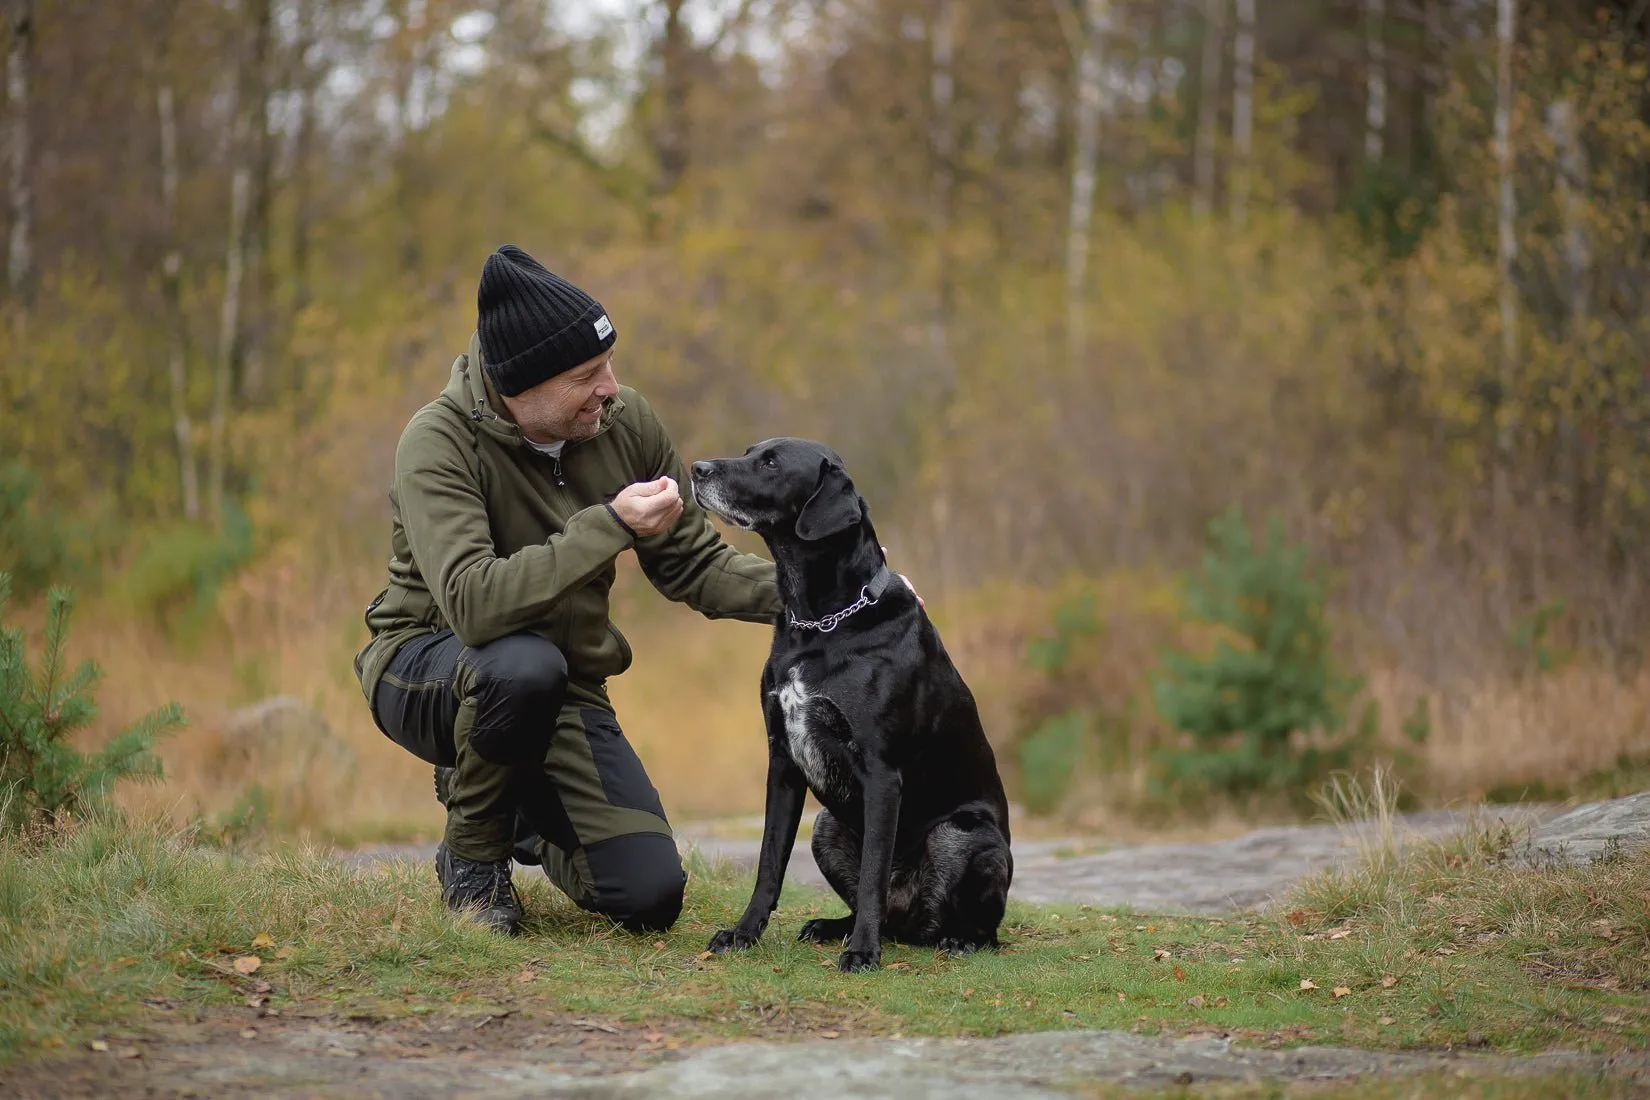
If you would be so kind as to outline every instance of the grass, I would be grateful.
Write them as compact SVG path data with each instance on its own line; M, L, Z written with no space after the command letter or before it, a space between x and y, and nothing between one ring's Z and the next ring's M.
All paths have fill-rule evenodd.
M528 917L523 938L501 940L449 916L440 905L430 868L403 864L365 873L296 846L248 857L210 847L167 825L107 816L43 838L0 846L0 1060L83 1039L142 1017L145 999L187 1006L239 1005L262 990L274 1006L322 1003L339 1010L390 1015L498 1005L621 1020L660 1020L707 1040L829 1030L844 1035L991 1035L1030 1030L1098 1028L1233 1032L1255 1041L1338 1043L1383 1048L1622 1049L1650 1044L1650 851L1640 850L1575 868L1520 868L1508 865L1508 847L1487 833L1404 852L1403 858L1312 879L1276 911L1221 919L1139 915L1073 906L1011 905L1002 952L959 958L889 944L882 973L849 977L835 971L835 949L795 943L795 931L810 915L840 913L840 903L808 890L789 889L762 944L745 955L705 958L709 934L735 918L749 894L749 876L695 861L683 917L668 935L633 937L569 905L534 870L519 870ZM235 959L256 956L261 966L250 978L234 970Z

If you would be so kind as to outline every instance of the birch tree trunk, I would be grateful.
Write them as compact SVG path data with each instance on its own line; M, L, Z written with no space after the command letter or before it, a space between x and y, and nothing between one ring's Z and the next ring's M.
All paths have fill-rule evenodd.
M1204 37L1200 75L1199 111L1194 153L1194 211L1200 216L1207 216L1214 208L1217 128L1224 30L1224 7L1227 0L1204 0Z
M181 501L185 517L191 521L198 520L200 513L198 478L193 442L193 430L188 405L186 326L182 302L182 258L178 238L178 184L179 174L173 88L164 81L156 92L159 119L163 221L167 244L162 267L164 296L170 333L169 376L171 407L180 474Z
M221 526L224 516L224 498L227 464L227 423L233 384L242 347L241 316L253 180L250 140L258 100L243 68L234 106L228 170L231 195L230 223L227 237L225 271L209 428L209 501L213 522ZM256 32L252 26L244 29L251 54L250 43ZM248 13L254 20L258 18L256 11ZM243 64L251 59L243 55Z
M1366 44L1367 61L1364 153L1366 163L1372 167L1379 164L1384 154L1384 134L1386 122L1387 74L1385 43L1385 0L1365 0Z
M1569 317L1569 329L1576 374L1568 388L1571 405L1581 405L1580 390L1591 380L1592 366L1587 334L1590 305L1587 280L1591 259L1583 208L1586 186L1586 163L1574 102L1562 98L1549 105L1546 124L1554 145L1557 164L1556 191L1562 227L1562 250L1566 278L1564 291ZM1560 432L1563 472L1568 483L1573 522L1578 530L1586 530L1593 514L1593 458L1585 452L1575 414L1567 410L1561 418Z
M252 404L266 397L266 380L269 300L273 292L267 259L273 168L274 143L270 133L268 115L274 81L271 45L273 12L271 0L257 0L250 6L254 22L252 52L248 73L252 81L252 102L249 131L250 192L246 254L246 288L239 387L242 400Z
M1517 259L1516 210L1513 175L1514 161L1511 130L1514 86L1512 71L1515 24L1514 0L1497 0L1497 89L1494 119L1494 142L1498 181L1498 273L1501 332L1500 387L1502 408L1498 410L1496 478L1497 506L1505 510L1508 506L1508 470L1513 444L1516 410L1507 406L1512 405L1518 365L1518 303L1513 271Z
M654 134L655 172L652 191L657 198L674 192L686 170L688 158L688 122L689 72L691 45L686 19L683 13L683 0L665 0L665 24L660 49L661 79L661 98L659 119Z
M292 295L288 325L305 309L310 299L310 254L312 223L311 165L315 126L315 103L318 82L317 70L311 67L308 56L317 39L316 0L299 0L297 12L297 41L294 48L298 74L296 85L298 99L292 150L293 223L291 243Z
M1085 289L1097 171L1099 128L1103 104L1102 78L1105 38L1110 28L1109 0L1086 0L1082 9L1081 47L1077 61L1075 96L1075 155L1072 170L1066 256L1066 311L1068 362L1073 371L1080 368L1086 346Z
M33 42L34 0L13 0L10 23L12 34L7 67L7 95L10 110L9 201L10 231L8 253L8 287L14 299L27 303L32 292L33 272L33 249L32 148L29 113L30 79L29 67Z
M954 93L955 0L936 0L930 31L931 99L930 147L932 160L929 216L937 263L934 309L929 324L930 348L943 374L947 388L954 384L948 332L953 300L953 289L950 256L955 150Z
M1232 139L1235 164L1231 184L1231 214L1234 225L1241 229L1245 223L1250 192L1253 119L1253 71L1255 48L1255 0L1236 0L1236 32L1234 42L1234 77Z

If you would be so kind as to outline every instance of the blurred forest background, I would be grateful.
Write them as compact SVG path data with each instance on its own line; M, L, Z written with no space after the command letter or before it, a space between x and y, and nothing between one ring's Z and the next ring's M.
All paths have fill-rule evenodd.
M468 343L481 260L501 242L516 242L602 300L619 328L618 374L655 402L690 461L781 433L819 437L843 452L897 564L918 586L981 702L1016 800L1058 822L1126 833L1297 813L1328 768L1390 761L1417 801L1564 796L1650 785L1650 159L1649 0L7 0L0 143L6 264L0 355L0 569L12 572L24 623L39 628L47 586L71 584L81 601L70 649L106 671L92 740L167 699L182 702L190 726L161 743L168 781L130 796L239 829L267 824L343 838L427 834L440 827L427 772L374 730L349 668L388 554L386 490L396 436ZM651 594L627 555L615 612L639 659L612 687L620 713L675 817L760 810L764 753L755 686L767 631L701 620Z

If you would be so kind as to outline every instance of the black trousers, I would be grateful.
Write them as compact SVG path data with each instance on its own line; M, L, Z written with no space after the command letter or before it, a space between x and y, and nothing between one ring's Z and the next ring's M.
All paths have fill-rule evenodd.
M537 635L515 633L478 647L467 647L449 630L410 640L396 654L373 693L374 719L391 739L429 764L456 768L449 789L445 844L454 855L483 862L513 856L520 862L541 865L550 879L582 908L606 915L634 932L668 929L680 913L686 878L659 796L611 710L569 699L569 668L559 648Z

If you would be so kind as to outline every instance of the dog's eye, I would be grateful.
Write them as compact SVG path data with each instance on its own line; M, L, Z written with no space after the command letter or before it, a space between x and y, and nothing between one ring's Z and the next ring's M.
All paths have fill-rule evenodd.
M759 466L766 469L778 469L778 464L772 455L765 455L759 461Z

